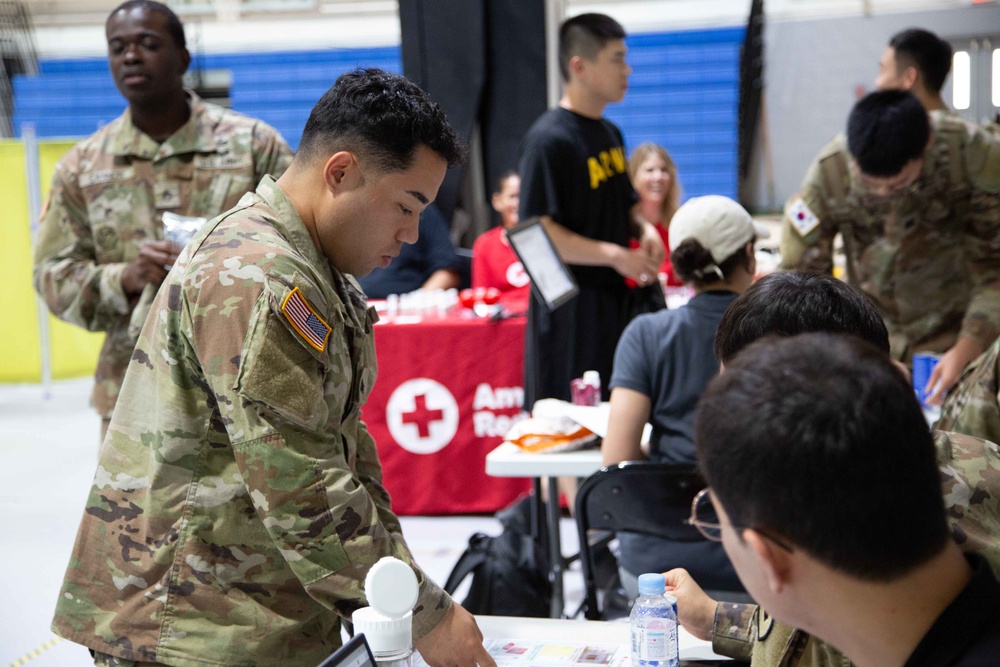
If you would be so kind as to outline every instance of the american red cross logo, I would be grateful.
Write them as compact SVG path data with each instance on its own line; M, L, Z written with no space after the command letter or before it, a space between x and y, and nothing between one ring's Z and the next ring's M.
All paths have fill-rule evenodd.
M426 395L422 394L414 397L414 409L410 412L402 412L401 419L404 424L416 424L420 438L427 438L430 433L429 426L430 422L443 420L444 415L444 411L439 409L428 409L426 403Z
M399 446L414 454L431 454L441 450L451 442L457 433L459 418L457 402L451 392L442 384L429 378L415 378L402 383L392 392L386 405L386 423L392 437Z

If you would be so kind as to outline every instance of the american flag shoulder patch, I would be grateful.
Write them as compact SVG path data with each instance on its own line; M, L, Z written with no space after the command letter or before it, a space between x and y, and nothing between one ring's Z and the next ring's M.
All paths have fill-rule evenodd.
M309 344L320 352L324 352L331 330L330 326L319 316L302 295L300 290L297 286L287 295L282 303L281 310L293 327Z

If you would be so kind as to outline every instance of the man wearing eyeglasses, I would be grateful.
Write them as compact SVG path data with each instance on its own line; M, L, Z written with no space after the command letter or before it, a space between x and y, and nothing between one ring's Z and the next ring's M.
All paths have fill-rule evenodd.
M1000 652L1000 587L982 555L963 553L950 534L934 442L909 384L883 352L854 337L811 333L789 338L759 340L734 359L708 389L699 406L696 428L697 454L710 489L697 500L692 522L708 536L721 540L746 588L776 620L799 627L841 650L848 660L859 666L995 665ZM803 647L780 664L798 664ZM985 449L988 456L1000 456L994 445ZM718 519L704 511L709 501Z
M907 364L915 352L929 351L943 355L928 384L929 401L939 405L966 365L977 356L1000 334L1000 143L981 128L950 115L935 114L932 120L914 95L898 89L871 93L857 102L849 115L846 136L839 136L824 147L808 171L799 194L785 208L781 248L783 267L833 271L833 237L843 235L847 281L861 288L877 305L889 327L893 356Z
M728 367L742 350L765 336L792 336L812 331L858 336L888 356L889 344L887 329L877 309L859 289L823 273L791 271L770 274L755 282L729 307L719 325L715 346L717 358ZM676 569L664 574L678 601L679 620L690 632L713 643L714 652L761 667L843 667L850 662L837 649L801 630L775 621L758 606L715 601L707 596L685 570ZM1000 450L991 442L937 430L934 434L942 491L954 540L964 550L982 554L1000 575ZM707 493L696 501L693 516L695 525L717 521Z

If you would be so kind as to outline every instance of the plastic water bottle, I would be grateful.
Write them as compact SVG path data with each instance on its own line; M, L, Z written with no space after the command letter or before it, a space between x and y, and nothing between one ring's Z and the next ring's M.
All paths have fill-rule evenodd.
M633 667L680 667L677 627L676 599L665 595L665 580L661 574L649 573L640 576L638 580L639 596L635 601L630 616L631 642L631 660Z

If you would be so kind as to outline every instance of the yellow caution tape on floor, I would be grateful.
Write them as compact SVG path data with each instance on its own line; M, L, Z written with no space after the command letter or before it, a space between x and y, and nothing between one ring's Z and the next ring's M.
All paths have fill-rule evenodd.
M11 663L8 667L21 667L44 652L50 649L64 640L60 637L54 637L54 638L27 653L27 654Z

